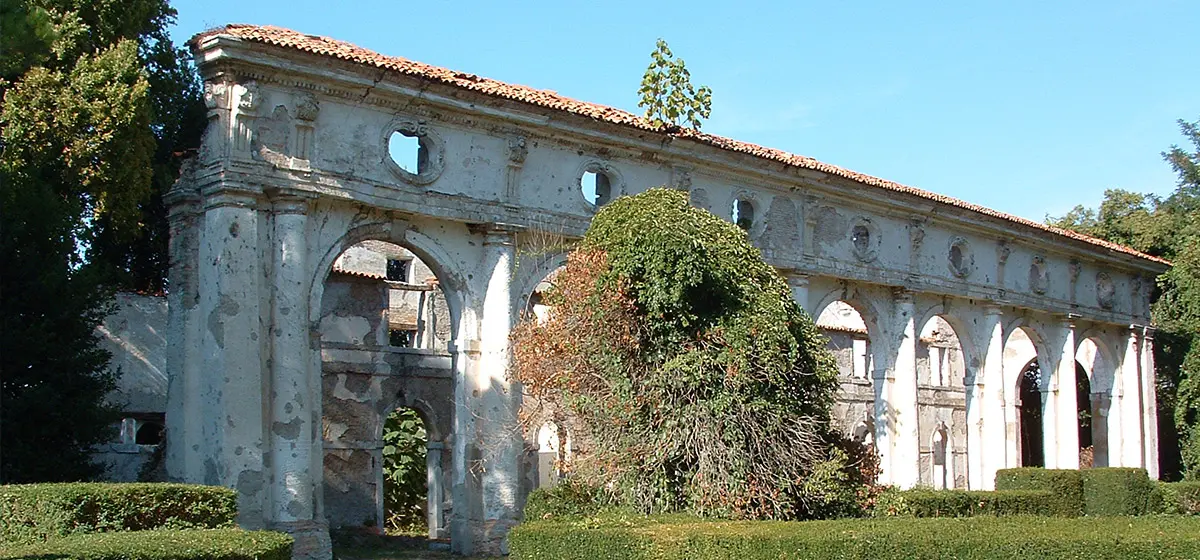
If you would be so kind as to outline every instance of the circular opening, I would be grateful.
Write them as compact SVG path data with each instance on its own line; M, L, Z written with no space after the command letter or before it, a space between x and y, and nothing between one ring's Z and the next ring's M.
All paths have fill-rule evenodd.
M753 224L754 216L754 209L753 205L750 201L737 198L733 201L731 216L733 223L744 230L749 230Z
M866 253L870 248L870 233L869 228L864 225L856 225L852 230L852 240L855 250L860 253Z
M388 147L388 155L396 165L408 173L419 175L428 168L428 151L423 138L411 133L400 131L395 131L389 136Z
M611 194L611 180L609 176L602 172L596 171L587 171L583 173L580 181L582 194L589 204L599 207L605 204L610 200Z

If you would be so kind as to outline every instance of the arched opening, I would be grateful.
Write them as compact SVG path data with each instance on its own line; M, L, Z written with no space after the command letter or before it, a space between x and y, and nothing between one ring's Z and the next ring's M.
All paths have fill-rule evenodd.
M416 536L442 540L449 539L449 479L445 467L452 465L444 438L452 430L454 362L447 349L453 336L450 302L433 268L412 250L389 242L368 239L346 248L333 263L321 293L320 314L317 323L321 346L324 501L325 516L334 532Z
M426 144L419 135L409 131L393 131L389 137L388 142L388 155L396 165L405 171L414 175L419 175L427 170L429 161L428 155L429 151Z
M1011 467L1022 466L1046 466L1044 428L1045 402L1043 390L1046 385L1035 340L1036 334L1026 327L1017 327L1009 333L1005 342L1003 362L1006 398L1006 422L1010 433L1007 465Z
M841 376L847 378L868 381L873 367L872 347L866 324L861 314L847 302L839 300L831 303L823 309L816 321L817 325L829 339L828 349L834 354Z
M1042 373L1036 358L1028 363L1020 372L1019 385L1019 400L1017 406L1020 412L1020 427L1021 465L1028 467L1045 467L1043 414Z
M384 515L384 529L387 534L427 536L430 523L428 518L428 477L429 473L427 457L428 437L424 422L415 409L403 407L395 410L385 420L382 437L382 463Z
M932 455L931 459L933 479L932 484L935 489L944 489L956 487L952 448L950 446L950 433L945 424L941 423L934 431L930 447Z
M1079 343L1076 353L1077 411L1079 420L1080 460L1081 467L1102 467L1111 466L1110 431L1119 435L1119 426L1109 426L1114 422L1112 406L1112 391L1115 381L1115 365L1096 338L1085 338Z
M927 321L920 331L917 350L918 384L939 387L963 387L966 375L966 370L962 345L956 332L947 320L940 315L936 315Z
M539 427L537 435L538 453L537 472L537 488L547 488L555 486L568 472L571 449L571 440L569 432L554 422L545 422Z

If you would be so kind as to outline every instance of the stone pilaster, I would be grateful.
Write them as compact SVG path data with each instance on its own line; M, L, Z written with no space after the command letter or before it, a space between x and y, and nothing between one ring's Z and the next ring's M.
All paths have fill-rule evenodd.
M1143 429L1142 433L1143 441L1143 461L1146 469L1152 479L1157 479L1159 474L1158 425L1157 416L1156 377L1154 353L1153 349L1155 328L1151 327L1145 327L1142 338L1141 353L1141 390L1143 395L1142 402Z
M203 480L203 457L199 450L199 408L201 401L199 393L200 347L199 343L201 319L197 310L199 299L198 277L200 229L202 218L199 195L187 185L179 184L166 195L164 202L169 206L169 272L167 352L168 396L166 415L167 428L166 467L169 479L182 481Z
M1142 327L1131 324L1127 333L1123 359L1120 370L1119 382L1120 390L1117 395L1117 407L1121 409L1122 420L1121 431L1120 465L1126 467L1144 467L1142 439L1143 429L1141 379L1140 369L1141 363L1140 356Z
M987 305L984 310L983 321L981 326L983 355L982 366L976 376L975 386L967 388L967 403L969 483L971 489L994 489L995 472L1007 465L1007 446L998 444L1006 440L1006 411L1004 392L1003 345L1002 310L996 305Z
M204 459L202 478L188 481L231 487L239 491L239 525L249 528L265 528L269 519L267 509L271 501L270 474L265 467L268 439L265 432L268 395L264 394L264 347L267 343L262 311L260 307L263 273L260 249L258 194L235 185L222 185L205 194L205 213L199 253L199 282L201 286L198 311L203 323L200 344L202 350L199 387L201 436L197 444Z
M476 232L483 236L483 258L478 275L479 334L476 353L463 356L469 362L460 380L462 391L456 390L457 407L455 447L466 459L462 465L455 459L457 493L451 530L453 551L462 554L507 554L507 532L517 523L519 479L518 471L521 442L517 417L520 398L508 380L508 339L513 320L511 281L515 259L515 229L496 225L477 228Z
M895 351L888 383L887 423L892 427L892 449L890 482L902 488L909 488L919 484L919 456L920 444L918 424L916 350L917 336L912 292L896 289L894 295L894 314L892 323L895 330Z
M1068 469L1077 469L1079 465L1079 437L1076 383L1076 354L1075 327L1073 317L1068 317L1061 324L1058 339L1062 345L1057 350L1057 357L1051 392L1055 393L1053 404L1056 410L1056 428L1055 447L1050 447L1048 443L1046 449L1047 458L1052 453L1057 453L1055 468ZM1051 429L1047 421L1047 430Z
M782 270L782 274L786 280L791 290L793 298L800 307L806 312L810 312L809 289L810 280L808 274L793 270Z

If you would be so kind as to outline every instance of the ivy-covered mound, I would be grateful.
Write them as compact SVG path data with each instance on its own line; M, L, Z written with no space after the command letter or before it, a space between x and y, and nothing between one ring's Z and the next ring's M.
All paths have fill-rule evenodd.
M789 288L739 228L706 211L690 207L686 193L658 188L613 201L601 210L546 297L552 311L543 321L524 321L514 332L514 372L534 399L569 413L585 432L588 453L573 464L573 480L604 490L608 498L647 512L688 511L704 515L785 519L845 513L865 481L846 463L856 461L832 445L837 439L828 425L836 382L836 365L814 323L793 300Z

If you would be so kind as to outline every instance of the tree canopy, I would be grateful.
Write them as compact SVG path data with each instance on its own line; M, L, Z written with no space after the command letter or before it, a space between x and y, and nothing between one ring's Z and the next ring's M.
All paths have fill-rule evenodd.
M533 397L571 415L586 432L588 456L579 460L574 477L611 490L617 501L648 511L690 511L705 514L775 518L815 516L831 500L824 482L836 478L847 457L831 463L830 411L836 386L836 365L813 321L795 302L785 281L764 261L740 228L706 211L689 206L686 192L658 188L615 200L598 212L580 245L554 279L547 301L552 307L545 321L523 321L514 331L514 373Z
M176 13L164 0L14 0L0 3L0 93L4 94L0 115L0 315L0 385L2 392L0 477L5 481L80 479L98 474L87 455L91 445L108 440L117 411L102 403L115 378L107 369L108 355L98 345L95 328L109 310L111 290L117 287L161 291L165 270L165 212L155 205L156 190L170 184L178 173L179 150L198 140L203 113L197 78L184 53L171 45L165 29ZM160 266L141 266L139 254L152 254Z

